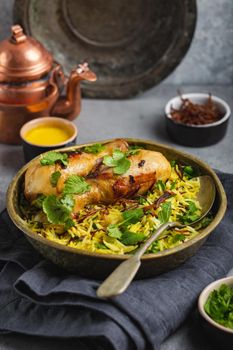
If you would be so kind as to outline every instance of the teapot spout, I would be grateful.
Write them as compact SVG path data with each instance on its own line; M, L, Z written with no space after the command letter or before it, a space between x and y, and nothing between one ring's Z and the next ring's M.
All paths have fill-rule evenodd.
M72 70L69 77L66 88L66 96L60 96L52 110L51 115L65 118L71 120L75 119L80 113L81 107L81 93L80 82L83 80L92 82L96 81L97 77L96 77L95 73L90 70L87 63L84 63L79 65L76 69Z

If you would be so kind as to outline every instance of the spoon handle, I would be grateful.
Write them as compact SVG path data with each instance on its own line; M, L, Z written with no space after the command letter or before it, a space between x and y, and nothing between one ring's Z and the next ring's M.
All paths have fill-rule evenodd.
M142 244L135 254L119 265L104 281L97 290L97 296L105 298L110 298L119 295L125 291L133 279L137 272L141 264L141 257L144 253L155 240L168 228L178 226L183 226L176 222L168 222L161 225L150 237L144 244Z

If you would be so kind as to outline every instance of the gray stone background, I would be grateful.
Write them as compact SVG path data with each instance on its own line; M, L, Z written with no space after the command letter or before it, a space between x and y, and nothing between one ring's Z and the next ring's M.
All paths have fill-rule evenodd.
M233 0L197 0L198 16L195 34L190 49L181 63L176 69L164 82L166 84L205 84L232 85L233 81ZM8 36L12 22L12 14L13 0L0 0L0 40Z

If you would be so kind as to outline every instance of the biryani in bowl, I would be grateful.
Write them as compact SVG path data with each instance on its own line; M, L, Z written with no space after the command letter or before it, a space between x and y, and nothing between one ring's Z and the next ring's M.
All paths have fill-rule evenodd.
M168 229L150 246L143 258L174 252L191 241L196 242L206 228L216 225L216 209L196 224L190 225L200 217L201 211L200 204L197 200L197 195L200 189L200 182L198 177L203 171L203 167L198 165L192 160L186 161L174 152L165 147L164 152L161 146L155 147L150 144L122 139L117 139L107 142L101 142L93 144L44 153L29 163L13 184L18 183L16 187L11 185L8 192L8 211L13 220L30 238L34 246L47 256L49 246L60 252L59 256L50 252L49 257L55 262L66 267L67 263L66 252L88 257L99 257L101 262L107 257L120 261L136 251L140 244L148 238L154 230L167 221L181 221L186 227ZM9 199L14 191L17 191L17 203L11 204ZM76 262L73 267L68 262L68 270L76 270ZM20 223L14 214L15 210L20 218ZM99 273L104 276L110 270L105 273Z

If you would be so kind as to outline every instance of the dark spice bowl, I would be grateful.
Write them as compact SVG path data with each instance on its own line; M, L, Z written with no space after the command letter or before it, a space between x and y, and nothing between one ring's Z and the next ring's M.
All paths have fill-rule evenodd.
M21 195L25 172L37 159L37 157L19 170L12 181L8 189L7 196L7 209L10 216L15 225L19 228L32 245L36 249L45 257L65 269L75 273L78 273L86 277L98 278L100 279L105 277L117 267L119 263L127 259L130 255L103 254L79 249L63 245L35 234L28 226L21 211L19 200ZM142 258L142 263L137 278L147 278L175 268L197 252L200 247L222 219L226 210L227 202L226 195L222 185L216 173L204 162L191 155L182 152L170 147L147 140L126 138L125 140L131 145L137 145L147 149L160 152L169 160L176 160L180 163L190 165L199 170L200 174L208 175L213 179L216 189L216 198L212 209L214 217L212 222L206 227L196 236L178 246L156 253L145 254ZM89 146L92 144L83 144L68 148L60 149L59 152L65 152L77 150L83 147ZM103 144L114 141L114 140L98 141Z
M231 112L229 105L222 99L218 97L210 95L213 102L222 116L218 121L212 123L206 124L195 125L191 124L186 124L175 121L172 117L171 112L172 108L177 109L181 108L182 102L181 97L177 96L173 98L166 104L165 108L166 126L168 134L173 141L179 144L187 146L196 147L201 147L208 146L214 144L218 142L225 136L227 129L229 119ZM209 98L209 94L201 93L191 93L182 95L182 99L189 99L193 103L202 105L206 103Z
M218 290L222 284L228 285L233 288L233 276L229 276L231 277L226 277L215 281L208 285L202 292L199 297L198 302L198 307L201 318L201 324L205 333L212 344L213 343L217 349L232 350L233 346L233 329L224 326L214 321L205 311L204 306L210 294L214 290Z

